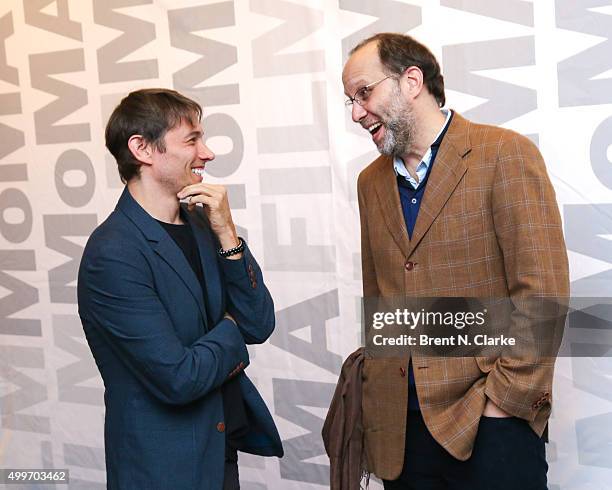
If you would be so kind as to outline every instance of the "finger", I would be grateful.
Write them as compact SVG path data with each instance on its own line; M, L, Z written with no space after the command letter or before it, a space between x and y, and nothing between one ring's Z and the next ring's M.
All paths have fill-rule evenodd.
M228 202L227 194L224 189L221 192L217 191L208 192L207 190L203 190L202 192L191 194L192 199L199 200L196 202L204 202L198 199L204 198L210 201L210 203L214 202L218 203L219 206L223 205Z
M197 202L202 204L211 208L215 209L219 207L219 201L213 197L204 195L203 193L198 195L191 196L191 200L188 204L188 206L195 206Z
M225 187L220 185L202 184L195 184L195 186L190 186L186 187L180 191L177 195L179 199L183 199L190 195L195 196L199 194L203 194L208 196L212 196L216 197L220 199L224 199L227 195L227 191Z
M192 212L196 204L193 201L193 197L191 194L187 199L187 205L188 211Z
M180 201L185 204L190 205L192 200L194 196L190 195L186 196L182 198L179 198Z
M217 185L213 184L205 184L194 184L187 186L180 191L177 195L178 199L183 199L190 195L204 194L214 196L212 195L217 195L221 196L226 193L224 186Z

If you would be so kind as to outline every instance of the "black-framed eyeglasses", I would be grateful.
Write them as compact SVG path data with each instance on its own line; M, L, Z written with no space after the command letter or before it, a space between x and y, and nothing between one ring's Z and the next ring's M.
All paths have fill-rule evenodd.
M377 85L389 78L393 78L392 74L381 79L366 85L357 90L353 96L348 98L345 102L346 107L351 107L355 101L361 106L365 103L372 92Z

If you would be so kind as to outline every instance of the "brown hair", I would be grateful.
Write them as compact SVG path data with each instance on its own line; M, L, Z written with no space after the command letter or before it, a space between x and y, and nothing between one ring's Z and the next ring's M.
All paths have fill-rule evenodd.
M407 67L416 66L423 72L424 83L428 91L436 100L441 108L445 105L444 80L438 63L435 57L428 48L409 36L397 33L378 33L362 41L350 51L350 55L371 42L377 42L378 54L382 65L389 74L402 74Z
M128 139L134 135L140 135L148 142L152 143L161 152L165 151L164 138L167 131L177 126L183 121L199 121L202 115L202 108L198 103L173 90L159 88L136 90L127 95L114 110L108 121L105 132L106 146L117 162L119 172L121 179L124 183L139 175L140 163L136 160L128 147Z

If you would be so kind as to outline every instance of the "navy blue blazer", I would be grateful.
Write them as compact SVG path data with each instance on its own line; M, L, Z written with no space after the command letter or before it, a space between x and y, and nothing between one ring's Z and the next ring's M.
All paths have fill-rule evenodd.
M239 376L250 430L244 441L243 451L264 456L283 456L282 444L273 420L259 393L243 371L250 362L246 344L264 342L272 333L275 321L273 301L263 281L261 270L248 249L241 260L222 259L217 252L218 244L201 209L181 212L191 224L198 247L206 280L208 315L216 324L209 326L200 283L181 250L163 228L132 197L126 187L113 213L92 234L84 250L78 275L78 307L85 334L105 384L105 447L108 489L221 489L223 481L225 441L221 385L233 376ZM238 326L223 316L226 311L232 315Z

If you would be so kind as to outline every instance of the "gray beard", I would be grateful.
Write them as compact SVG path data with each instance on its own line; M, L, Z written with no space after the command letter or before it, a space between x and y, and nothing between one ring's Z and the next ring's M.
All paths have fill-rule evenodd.
M386 115L385 130L385 136L378 146L379 153L388 156L400 156L408 153L413 145L416 128L416 121L414 115L408 106L403 105L396 99Z

